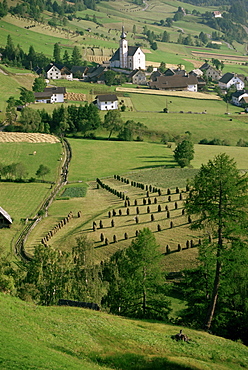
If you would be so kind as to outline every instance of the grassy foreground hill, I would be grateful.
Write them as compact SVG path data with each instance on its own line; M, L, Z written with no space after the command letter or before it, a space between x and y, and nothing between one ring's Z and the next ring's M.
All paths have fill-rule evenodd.
M219 337L185 328L185 333L191 338L190 342L176 342L170 338L179 331L179 327L162 323L128 319L86 309L61 307L46 307L36 306L6 295L0 294L1 315L0 320L0 366L2 370L25 369L44 369L55 370L59 369L102 370L118 369L125 370L157 370L161 369L176 370L231 370L248 369L248 348L240 343L236 343Z

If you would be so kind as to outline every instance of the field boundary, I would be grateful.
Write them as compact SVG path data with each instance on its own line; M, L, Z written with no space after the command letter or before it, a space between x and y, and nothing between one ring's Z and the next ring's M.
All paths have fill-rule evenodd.
M173 96L196 99L211 100L221 100L220 97L213 95L208 94L199 92L179 91L173 91L157 90L149 89L135 88L117 87L116 90L118 92L126 92L144 94L152 95Z

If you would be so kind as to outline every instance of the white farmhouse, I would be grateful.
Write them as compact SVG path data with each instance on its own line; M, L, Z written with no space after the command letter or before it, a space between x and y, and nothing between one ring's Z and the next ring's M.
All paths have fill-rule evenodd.
M73 79L73 75L72 73L66 66L55 63L50 63L45 69L47 79L66 79L72 81Z
M126 34L124 31L124 27L122 27L122 32L120 38L120 46L118 50L117 50L110 60L110 67L113 68L119 68L126 69L130 70L141 69L145 70L145 55L142 50L138 47L132 46L128 46L128 42L126 39Z
M118 99L116 95L114 94L106 94L104 95L99 95L96 97L97 103L97 107L101 110L111 110L118 109Z
M50 88L44 88L46 89L42 92L36 92L34 93L35 99L36 102L45 103L63 103L64 101L64 97L66 92L66 88L64 87L52 87Z
M242 98L248 97L248 91L244 90L239 90L235 92L232 95L232 103L237 106L242 106Z
M228 89L233 85L235 85L236 89L239 90L243 90L245 85L245 84L242 77L238 76L237 74L231 73L227 72L229 73L226 73L219 79L218 84L221 89Z

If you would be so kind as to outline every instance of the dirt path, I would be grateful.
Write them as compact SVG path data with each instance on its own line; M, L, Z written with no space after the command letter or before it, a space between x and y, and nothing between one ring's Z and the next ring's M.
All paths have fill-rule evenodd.
M205 93L200 92L180 91L173 91L155 90L151 89L131 88L118 87L117 86L116 91L123 92L137 93L144 94L156 95L173 96L183 97L199 99L210 100L221 100L220 97L213 95Z

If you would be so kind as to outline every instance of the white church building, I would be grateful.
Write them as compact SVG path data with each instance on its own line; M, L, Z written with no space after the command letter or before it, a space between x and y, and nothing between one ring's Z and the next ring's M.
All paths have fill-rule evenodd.
M132 46L128 46L128 42L126 39L126 34L124 31L124 27L122 27L122 32L120 38L120 46L118 50L117 50L110 60L110 67L113 68L119 68L131 70L141 69L145 70L145 55L142 50L138 47Z

